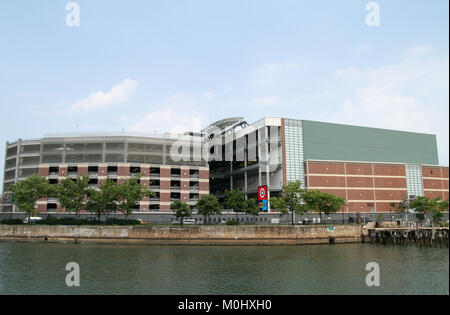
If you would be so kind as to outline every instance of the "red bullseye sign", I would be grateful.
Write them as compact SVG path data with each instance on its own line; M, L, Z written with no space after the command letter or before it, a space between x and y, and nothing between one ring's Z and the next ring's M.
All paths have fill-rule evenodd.
M269 199L267 197L267 186L262 186L258 187L258 200L260 201Z

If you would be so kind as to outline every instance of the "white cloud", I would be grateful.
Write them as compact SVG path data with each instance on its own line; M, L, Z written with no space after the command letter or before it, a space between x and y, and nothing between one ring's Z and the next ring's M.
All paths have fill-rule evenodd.
M127 78L120 83L114 86L107 92L100 91L94 92L88 97L79 100L72 104L69 109L70 112L77 111L88 112L94 110L105 108L111 106L117 105L123 103L127 101L134 95L138 85L138 81Z
M209 91L207 91L203 93L203 96L209 100L209 101L213 101L216 97L216 96L213 92Z
M340 69L335 72L334 77L341 93L345 93L347 97L341 106L327 108L325 112L320 113L313 119L375 127L436 134L438 143L440 164L448 164L449 146L448 90L449 80L448 67L449 59L430 56L431 46L417 46L412 48L405 54L400 62L371 69L352 67L345 69Z
M200 131L208 122L206 115L203 114L196 103L191 99L181 94L174 94L166 99L152 111L144 115L140 120L129 127L130 130L136 132L148 132L152 133L156 131L157 133L174 132L196 131Z

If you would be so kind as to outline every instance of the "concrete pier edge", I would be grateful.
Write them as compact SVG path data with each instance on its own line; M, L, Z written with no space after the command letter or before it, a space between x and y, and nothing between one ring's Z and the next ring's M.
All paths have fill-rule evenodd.
M36 225L0 225L0 241L54 242L59 243L86 243L109 244L138 244L161 245L293 245L326 244L357 243L362 242L362 228L358 225L334 225L332 230L329 226L268 226L264 225L244 226L210 226L206 225L198 226L101 226L58 226Z

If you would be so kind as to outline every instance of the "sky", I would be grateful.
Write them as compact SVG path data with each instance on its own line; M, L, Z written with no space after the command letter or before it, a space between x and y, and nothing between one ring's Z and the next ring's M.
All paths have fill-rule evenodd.
M75 0L78 10L66 0L17 0L0 2L0 156L4 156L5 142L19 139L39 138L48 133L112 131L155 132L198 130L212 122L227 117L241 116L251 123L263 117L285 117L436 134L440 165L449 165L449 0L376 1L377 11L369 1L299 0L133 0L126 1ZM0 161L0 178L3 178L3 157Z

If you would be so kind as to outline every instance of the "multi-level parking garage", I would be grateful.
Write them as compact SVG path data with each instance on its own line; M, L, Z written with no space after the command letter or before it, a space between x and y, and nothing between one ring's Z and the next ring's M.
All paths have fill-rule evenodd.
M35 174L47 177L51 184L57 184L64 177L74 177L88 175L90 179L89 183L90 187L97 187L109 177L118 182L134 176L139 175L141 184L147 186L156 193L156 197L142 200L139 207L136 211L168 211L173 201L182 201L194 205L202 195L209 195L209 170L207 162L195 148L193 143L201 142L201 134L188 133L183 135L146 135L130 134L48 135L38 140L19 140L13 143L7 143L5 162L4 187L6 201L3 206L3 212L12 212L14 206L8 201L8 186ZM56 199L38 200L38 210L42 212L57 212L59 206Z

